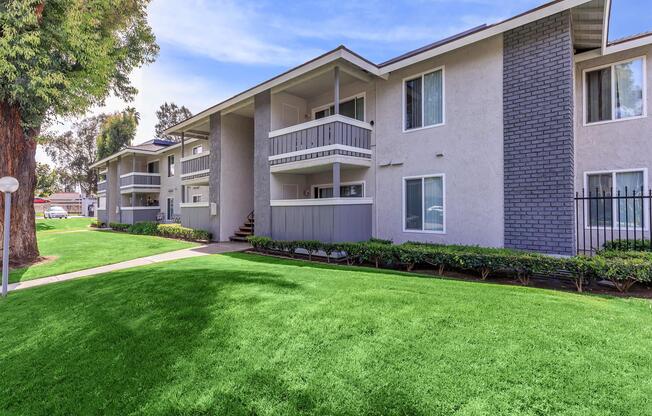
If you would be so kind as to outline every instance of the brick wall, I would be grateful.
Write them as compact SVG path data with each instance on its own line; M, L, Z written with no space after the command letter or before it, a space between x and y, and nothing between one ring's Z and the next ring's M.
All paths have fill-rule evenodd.
M504 69L503 92L504 127L504 152L505 246L554 254L573 254L575 249L574 190L573 77L573 55L570 12L566 11L504 33Z

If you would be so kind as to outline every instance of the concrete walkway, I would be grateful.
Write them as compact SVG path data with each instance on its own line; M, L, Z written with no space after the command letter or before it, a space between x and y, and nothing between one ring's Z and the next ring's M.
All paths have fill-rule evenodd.
M224 242L222 243L213 243L201 246L144 257L109 265L73 272L47 277L9 284L8 289L10 291L20 290L74 279L82 277L86 277L135 267L176 260L216 254L243 251L252 247L246 243Z

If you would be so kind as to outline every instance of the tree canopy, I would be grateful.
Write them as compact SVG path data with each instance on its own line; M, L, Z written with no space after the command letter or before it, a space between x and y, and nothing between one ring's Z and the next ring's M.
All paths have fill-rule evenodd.
M95 116L89 117L75 123L72 130L61 134L45 134L42 138L42 143L48 156L52 159L57 166L57 170L71 180L74 184L79 185L84 194L91 195L96 192L97 175L95 170L89 167L97 160L97 140L103 126L107 119L107 115L102 114Z
M168 128L188 118L192 117L192 114L189 109L182 105L181 107L172 102L170 103L164 102L156 112L158 122L155 126L155 134L157 138L175 141L179 140L176 136L166 135L163 132Z
M97 137L97 159L102 159L114 153L131 144L135 136L138 124L139 114L132 109L128 109L124 111L107 116L101 125Z
M38 127L47 115L79 115L95 104L101 104L110 93L129 101L136 92L128 78L133 69L154 60L159 50L146 19L146 10L149 0L4 0L0 4L0 100L20 106L23 123Z
M54 193L58 191L58 176L56 171L51 168L48 164L42 163L37 163L36 172L37 180L36 191L35 195L41 197L47 197Z

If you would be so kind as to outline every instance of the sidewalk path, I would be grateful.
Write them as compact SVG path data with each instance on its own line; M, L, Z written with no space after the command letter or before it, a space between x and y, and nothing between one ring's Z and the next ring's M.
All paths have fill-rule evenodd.
M246 243L224 242L222 243L213 243L201 246L149 256L109 265L47 277L9 284L8 289L10 291L25 289L89 276L151 264L169 261L215 254L243 251L252 247Z

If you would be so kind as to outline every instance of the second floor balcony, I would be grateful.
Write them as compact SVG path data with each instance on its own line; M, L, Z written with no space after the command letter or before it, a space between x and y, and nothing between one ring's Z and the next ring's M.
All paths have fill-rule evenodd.
M184 182L200 182L208 180L210 173L210 154L209 150L204 152L187 156L181 159L182 168L181 177Z
M132 188L136 189L140 188L145 189L160 188L161 181L160 174L156 173L140 172L131 172L120 176L120 188L123 190L127 188Z
M340 115L330 116L270 132L269 153L270 168L272 172L280 172L290 169L322 165L337 162L364 167L371 166L371 134L373 127L368 123Z

